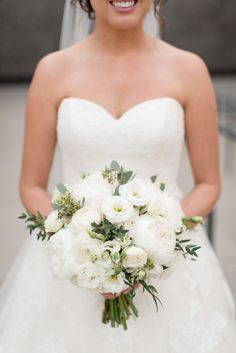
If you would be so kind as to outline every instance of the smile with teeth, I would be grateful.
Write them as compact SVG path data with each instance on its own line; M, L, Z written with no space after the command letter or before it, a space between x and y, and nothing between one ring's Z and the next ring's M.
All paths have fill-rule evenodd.
M134 0L132 1L121 2L117 1L110 1L110 2L114 7L119 8L128 8L132 7L136 4L137 0Z

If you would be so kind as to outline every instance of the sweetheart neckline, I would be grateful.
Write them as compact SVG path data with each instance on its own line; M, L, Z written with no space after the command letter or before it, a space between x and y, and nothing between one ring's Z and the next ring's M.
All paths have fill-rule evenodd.
M80 101L94 106L105 112L108 115L114 120L118 122L119 121L123 119L127 114L145 104L150 103L166 100L170 100L176 103L181 109L184 113L184 107L182 103L177 99L173 97L169 96L158 97L150 99L145 100L134 105L127 109L121 116L117 118L111 113L103 106L91 100L74 96L70 96L62 99L59 104L57 110L57 116L59 113L60 109L65 101L70 100Z

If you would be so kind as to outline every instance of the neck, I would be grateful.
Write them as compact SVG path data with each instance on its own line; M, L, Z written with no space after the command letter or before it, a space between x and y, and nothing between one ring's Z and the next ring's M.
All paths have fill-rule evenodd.
M141 50L145 50L153 48L153 38L148 35L143 29L142 21L132 28L126 29L118 29L113 27L101 20L96 19L95 29L91 37L94 41L96 43L97 49L104 50L107 52L110 52L110 54L116 54L133 51Z

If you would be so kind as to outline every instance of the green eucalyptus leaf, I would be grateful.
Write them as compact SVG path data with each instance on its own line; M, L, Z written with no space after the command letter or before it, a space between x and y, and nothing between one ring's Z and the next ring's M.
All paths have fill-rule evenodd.
M150 177L150 178L153 184L154 182L155 184L156 178L157 180L158 175L154 175Z
M114 160L111 162L111 164L110 169L113 170L118 171L120 168L120 166L118 162Z
M67 192L67 189L64 184L60 183L57 184L57 190L58 188L59 192L63 194Z

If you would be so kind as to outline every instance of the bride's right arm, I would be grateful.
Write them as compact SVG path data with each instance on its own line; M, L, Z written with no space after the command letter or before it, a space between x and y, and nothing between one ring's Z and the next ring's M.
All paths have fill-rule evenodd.
M42 59L38 63L29 89L26 103L25 120L25 130L23 156L19 186L20 197L26 209L33 213L40 211L44 216L48 215L51 211L50 197L47 191L48 181L56 143L56 96L55 92L57 87L56 82L55 71L52 66L53 64L53 54L49 54Z

